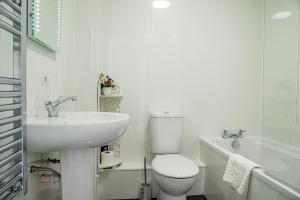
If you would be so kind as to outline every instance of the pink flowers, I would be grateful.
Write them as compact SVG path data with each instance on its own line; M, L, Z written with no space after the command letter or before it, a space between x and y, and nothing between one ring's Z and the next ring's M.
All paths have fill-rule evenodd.
M102 72L99 77L100 82L101 86L101 88L108 87L115 87L114 82L114 80L108 75L105 76Z

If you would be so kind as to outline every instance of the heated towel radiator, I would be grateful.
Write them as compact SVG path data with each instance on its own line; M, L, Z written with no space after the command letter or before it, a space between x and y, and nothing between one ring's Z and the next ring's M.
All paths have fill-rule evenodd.
M12 199L22 191L25 193L26 189L25 181L26 179L25 173L26 159L26 146L24 140L24 127L23 129L25 110L25 83L23 75L25 71L25 54L26 30L25 26L26 20L24 16L26 11L26 0L0 0L0 200L8 200Z

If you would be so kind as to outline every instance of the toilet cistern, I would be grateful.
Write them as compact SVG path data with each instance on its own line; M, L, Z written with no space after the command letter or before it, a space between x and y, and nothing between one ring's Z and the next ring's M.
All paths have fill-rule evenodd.
M73 101L71 102L77 101L77 96L72 96L64 98L61 95L57 100L51 101L46 101L45 104L46 109L48 113L48 117L58 117L59 115L60 110L62 106L62 104L68 101Z

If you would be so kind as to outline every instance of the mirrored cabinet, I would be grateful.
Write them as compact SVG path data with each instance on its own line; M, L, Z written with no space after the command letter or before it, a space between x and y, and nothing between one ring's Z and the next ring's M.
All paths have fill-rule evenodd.
M28 36L33 40L39 44L43 46L49 50L55 52L59 52L61 47L61 24L62 4L62 0L28 0Z

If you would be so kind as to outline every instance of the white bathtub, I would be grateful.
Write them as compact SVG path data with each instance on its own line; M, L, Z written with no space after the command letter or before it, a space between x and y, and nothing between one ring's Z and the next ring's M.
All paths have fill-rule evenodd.
M205 175L205 194L208 200L243 200L228 184L222 181L222 177L227 163L228 157L234 153L240 154L255 162L259 163L265 167L266 171L261 169L256 169L253 171L247 200L300 200L299 183L300 181L299 150L285 145L276 143L272 141L265 141L263 146L261 141L255 138L247 138L239 139L240 147L236 149L233 148L231 144L234 139L212 138L200 138L200 159L206 164ZM264 163L262 163L262 157L263 159Z

